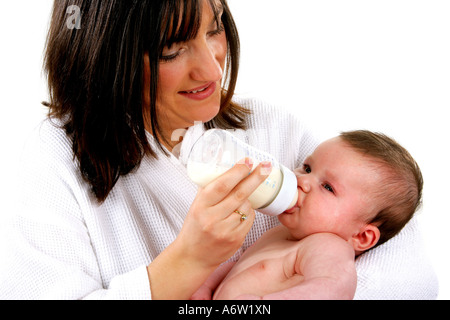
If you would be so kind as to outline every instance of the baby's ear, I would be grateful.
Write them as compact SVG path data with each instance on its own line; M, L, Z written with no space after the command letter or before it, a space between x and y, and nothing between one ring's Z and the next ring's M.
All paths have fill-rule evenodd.
M359 233L352 236L352 243L356 253L360 254L366 251L375 246L378 242L380 238L380 233L379 228L372 224L367 224Z

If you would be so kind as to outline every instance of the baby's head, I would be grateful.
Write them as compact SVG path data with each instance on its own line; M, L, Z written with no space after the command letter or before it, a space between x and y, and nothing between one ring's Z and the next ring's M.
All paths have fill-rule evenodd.
M377 226L380 231L380 238L377 245L382 244L399 233L421 205L422 199L423 178L419 166L407 150L394 140L383 134L360 130L362 131L343 132L339 137L353 149L358 152L372 162L375 170L379 171L381 182L374 190L372 195L374 203L377 203L375 216L367 222Z
M366 131L343 132L340 136L323 142L305 162L303 168L296 170L299 195L297 206L279 216L280 222L287 227L295 238L300 239L315 233L326 232L337 234L352 244L358 254L385 242L397 234L411 218L420 205L423 181L419 167L409 153L395 141L385 135Z

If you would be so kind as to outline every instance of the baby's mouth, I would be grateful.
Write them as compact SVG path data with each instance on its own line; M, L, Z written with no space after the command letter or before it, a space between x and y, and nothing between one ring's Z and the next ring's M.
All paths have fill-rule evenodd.
M301 208L297 205L295 205L295 206L283 212L282 214L294 214L294 213L299 211L300 209Z
M301 202L300 195L301 197L300 191L301 193L300 189L298 189L299 195L297 199L297 201L293 207L283 212L283 214L292 214L297 211L300 210Z

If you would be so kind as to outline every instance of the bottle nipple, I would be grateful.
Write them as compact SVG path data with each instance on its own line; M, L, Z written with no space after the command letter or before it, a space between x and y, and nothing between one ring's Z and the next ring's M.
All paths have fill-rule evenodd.
M298 190L297 191L295 194L294 198L290 204L289 205L288 209L285 210L288 210L292 208L297 205L298 197L299 197Z

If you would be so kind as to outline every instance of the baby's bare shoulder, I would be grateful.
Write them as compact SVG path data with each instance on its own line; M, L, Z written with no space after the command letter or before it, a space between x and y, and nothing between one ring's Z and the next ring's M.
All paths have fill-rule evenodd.
M301 243L304 244L322 246L326 246L330 245L338 247L350 247L350 244L342 238L334 234L330 233L317 233L309 236L301 240Z
M336 257L342 259L354 259L354 250L350 243L349 243L342 238L334 234L330 233L318 233L309 236L301 240L298 247L300 255L307 255L311 254L315 256L318 251L322 257Z

